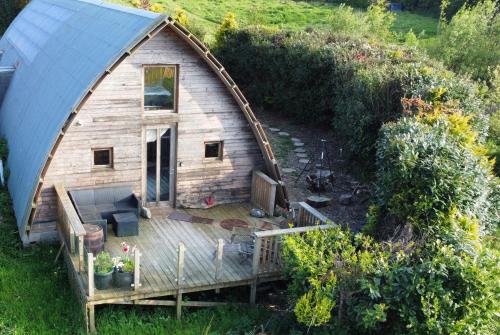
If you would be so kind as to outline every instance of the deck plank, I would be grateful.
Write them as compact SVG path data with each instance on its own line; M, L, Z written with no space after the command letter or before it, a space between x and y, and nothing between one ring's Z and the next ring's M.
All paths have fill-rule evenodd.
M188 291L206 290L215 287L228 287L247 282L253 278L251 260L246 260L242 263L238 253L223 253L222 270L217 280L215 276L216 267L214 256L218 239L222 239L226 245L230 240L231 232L221 227L220 222L225 219L243 219L251 226L259 226L264 220L277 222L274 218L260 219L249 216L250 204L218 205L210 209L178 209L178 211L193 215L214 219L213 224L192 223L169 219L167 216L173 209L153 211L154 216L151 220L140 219L139 236L117 237L110 233L104 248L114 256L119 256L121 252L120 242L124 241L133 246L137 246L141 253L141 279L142 287L136 291L123 289L113 289L101 291L97 291L92 300L96 303L107 301L134 299L138 294L142 296L154 296L162 294L175 294L177 287L177 249L180 241L184 243L186 249L182 289ZM86 278L79 276L81 282L85 283Z

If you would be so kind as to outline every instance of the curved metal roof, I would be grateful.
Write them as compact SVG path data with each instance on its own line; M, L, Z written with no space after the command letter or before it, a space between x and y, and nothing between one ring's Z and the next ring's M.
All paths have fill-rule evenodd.
M0 60L0 67L14 66L16 69L0 107L0 136L5 137L9 145L8 166L10 170L8 184L20 233L23 237L32 206L32 200L44 165L66 121L87 92L101 75L127 50L134 45L150 31L164 20L164 16L146 11L123 7L94 0L33 0L18 16L8 29L0 41L0 52L4 52Z

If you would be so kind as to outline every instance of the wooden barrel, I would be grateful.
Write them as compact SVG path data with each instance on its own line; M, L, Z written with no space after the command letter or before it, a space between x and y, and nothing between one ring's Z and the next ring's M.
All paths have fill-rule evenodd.
M90 224L83 224L86 234L84 241L84 244L87 250L87 252L91 252L95 255L104 250L104 235L102 227L98 225Z

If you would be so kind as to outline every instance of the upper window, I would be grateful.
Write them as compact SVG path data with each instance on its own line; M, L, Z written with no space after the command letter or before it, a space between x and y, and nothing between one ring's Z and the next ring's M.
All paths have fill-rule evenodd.
M144 69L144 110L174 110L175 106L176 86L175 80L176 76L176 66L146 66Z
M223 151L223 142L221 141L216 141L212 142L205 142L205 158L214 158L222 160L223 154L222 149Z
M112 167L113 165L113 149L111 148L107 148L103 149L92 149L93 155L93 167L95 168L108 167Z

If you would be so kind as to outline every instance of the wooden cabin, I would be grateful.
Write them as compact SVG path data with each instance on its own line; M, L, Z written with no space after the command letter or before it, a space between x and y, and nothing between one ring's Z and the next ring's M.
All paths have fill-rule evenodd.
M94 306L108 303L176 305L180 316L180 306L207 306L211 302L182 302L182 293L250 284L254 302L257 282L279 279L279 236L297 231L279 228L279 219L273 217L274 206L287 207L287 196L276 161L265 133L243 94L224 68L201 42L173 19L157 14L92 0L32 0L10 26L0 41L0 136L7 139L9 148L8 167L10 171L8 182L21 239L26 243L33 241L38 232L56 227L70 274L70 281L82 302L90 331L94 329ZM144 208L150 208L153 218L139 220L139 235L122 238L110 234L104 248L117 255L122 240L136 246L134 286L128 289L95 290L93 280L93 256L84 246L85 232L81 218L66 191L129 185ZM224 219L242 219L257 230L267 224L270 228L253 236L253 250L259 250L246 262L241 262L238 253L224 253L224 244L231 240L232 233L219 225ZM324 223L326 219L307 205L300 204L298 226L307 226L318 220ZM174 211L186 215L209 218L212 224L185 222L169 215ZM261 207L270 215L266 222L249 216L251 207ZM174 295L175 300L157 299Z
M159 206L189 208L204 208L210 205L248 202L250 198L252 170L262 170L280 184L280 176L267 138L244 96L224 68L198 39L173 20L158 14L107 4L100 1L37 0L31 2L6 32L0 43L0 66L15 70L5 88L0 113L0 134L7 139L10 149L8 165L11 172L9 183L21 237L28 242L32 226L57 221L57 204L54 183L62 183L68 189L130 184L144 207ZM277 200L284 206L286 199L280 186Z

